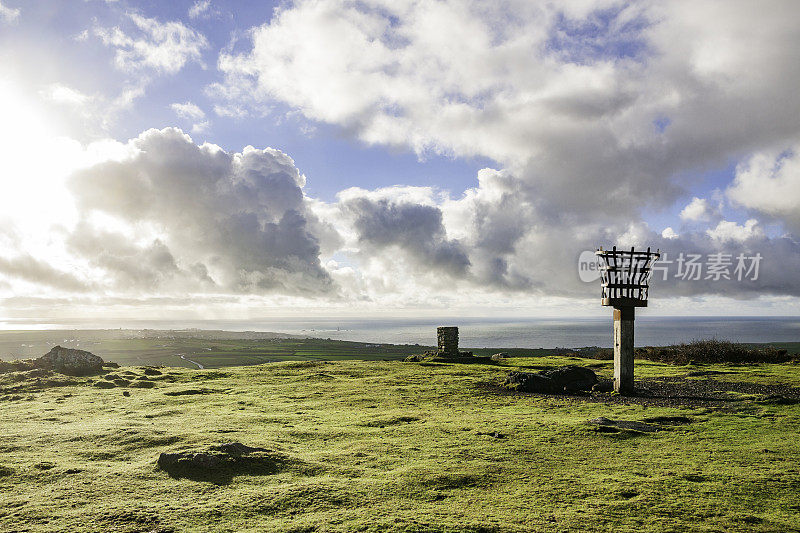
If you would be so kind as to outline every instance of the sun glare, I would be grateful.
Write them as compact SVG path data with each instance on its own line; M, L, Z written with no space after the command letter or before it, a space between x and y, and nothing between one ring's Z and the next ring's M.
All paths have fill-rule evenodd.
M26 242L26 249L33 251L49 247L50 235L55 223L71 227L77 216L73 201L65 186L65 178L80 165L84 149L77 141L60 135L58 124L48 118L45 107L33 97L26 94L12 83L0 83L0 116L4 118L0 126L0 145L2 149L0 160L0 209L2 213L4 226Z

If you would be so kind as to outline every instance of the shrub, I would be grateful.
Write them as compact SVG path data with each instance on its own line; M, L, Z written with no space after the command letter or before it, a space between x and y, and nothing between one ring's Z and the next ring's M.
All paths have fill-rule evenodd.
M739 343L714 339L703 339L677 345L658 347L641 347L635 349L635 358L674 364L703 363L783 363L793 359L786 349L779 349L769 345L754 347ZM613 359L613 349L599 349L594 356L599 359Z

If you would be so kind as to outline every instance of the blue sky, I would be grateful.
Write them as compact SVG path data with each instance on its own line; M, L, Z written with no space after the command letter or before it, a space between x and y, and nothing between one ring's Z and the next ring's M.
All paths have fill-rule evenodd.
M202 52L203 66L196 63L187 64L178 75L159 77L147 88L147 94L102 132L93 132L95 136L107 135L120 140L136 137L144 129L178 126L190 131L192 121L178 117L169 109L172 103L189 101L209 111L215 100L206 94L205 87L222 79L215 67L218 52L236 42L236 49L248 46L242 41L247 30L270 21L277 2L214 2L203 15L193 18L188 13L194 2L107 2L96 0L83 2L46 2L26 6L17 24L3 28L2 42L21 77L32 82L31 87L62 83L85 93L115 94L130 81L127 75L112 68L114 51L94 38L75 40L77 36L93 26L131 26L123 15L133 12L162 21L180 21L203 33L209 44ZM238 150L247 145L278 148L292 156L301 170L309 177L308 192L330 202L341 189L351 186L370 188L395 185L434 185L458 194L466 188L477 185L476 176L478 169L498 164L485 157L459 158L430 154L421 157L409 150L369 146L350 137L339 127L313 123L293 113L291 108L275 101L267 115L236 118L215 116L207 132L191 133L194 141L215 143L228 150ZM88 131L76 128L70 132L77 136L85 136Z
M177 314L201 307L210 316L232 309L271 309L289 302L311 313L388 313L432 307L494 314L474 302L487 301L505 313L565 313L572 306L593 310L590 292L565 265L594 245L650 245L671 250L771 254L772 277L750 285L675 283L664 288L663 313L675 312L690 298L702 313L725 312L732 301L745 302L744 311L786 314L796 309L800 286L782 265L798 264L800 107L795 87L798 80L796 3L774 0L768 10L735 0L722 9L711 0L694 3L599 0L559 5L547 2L353 2L342 0L280 2L87 0L30 2L0 1L0 53L5 121L0 139L14 157L4 164L5 232L0 238L0 291L9 315L36 313L40 302L80 296L82 312L91 315L113 300L131 314L167 298ZM164 211L128 212L131 203L159 205ZM211 208L214 225L193 207Z

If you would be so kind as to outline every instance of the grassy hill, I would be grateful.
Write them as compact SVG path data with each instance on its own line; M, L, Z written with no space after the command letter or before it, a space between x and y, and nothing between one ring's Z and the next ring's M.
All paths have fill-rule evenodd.
M160 376L137 365L114 370L109 377L69 377L35 371L0 374L0 485L0 531L428 531L432 532L617 531L799 531L800 503L800 404L772 394L772 387L800 387L800 364L677 366L639 360L636 368L638 383L654 388L671 382L694 383L717 399L678 397L649 402L598 393L582 397L507 393L497 386L510 368L505 366L344 360L336 361L294 361L219 369L160 368ZM157 467L159 453L236 441L270 450L276 461L269 470L238 469L203 477L171 475ZM592 365L602 376L610 377L610 361L555 357L512 359L508 366ZM586 422L597 417L649 423L660 430L651 432L600 427ZM95 385L116 379L119 385L105 389ZM725 382L740 392L726 391Z

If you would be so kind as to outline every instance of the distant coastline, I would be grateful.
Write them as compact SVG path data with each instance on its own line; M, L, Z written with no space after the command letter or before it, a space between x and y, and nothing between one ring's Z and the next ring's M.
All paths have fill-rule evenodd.
M611 317L555 318L522 319L518 318L475 318L443 317L439 318L300 318L253 320L175 321L130 321L120 324L121 328L136 331L146 330L171 331L182 336L242 338L255 338L267 336L309 337L326 339L395 344L435 344L435 328L439 325L459 325L461 346L467 348L573 348L587 346L609 347L611 343ZM800 317L665 317L641 316L637 318L636 344L657 346L674 344L704 338L715 338L739 342L755 343L800 341ZM6 331L0 330L0 338L7 336L10 330L118 330L115 326L79 321L64 324L9 322L1 323Z

